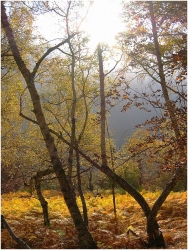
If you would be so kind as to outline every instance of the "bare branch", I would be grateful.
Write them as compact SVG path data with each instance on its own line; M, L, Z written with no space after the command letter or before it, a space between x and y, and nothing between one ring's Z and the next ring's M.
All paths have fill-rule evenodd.
M167 88L177 94L183 99L186 101L187 101L187 98L179 92L170 87L171 86L166 85Z
M56 49L57 49L61 46L70 41L70 39L74 37L77 33L75 33L71 35L70 34L68 38L56 45L48 49L44 55L39 59L35 66L33 70L32 74L34 77L39 67L42 62L50 53Z
M114 66L110 71L105 74L104 73L104 77L105 77L113 71L121 60L123 55L121 55L120 59L117 61L116 62Z

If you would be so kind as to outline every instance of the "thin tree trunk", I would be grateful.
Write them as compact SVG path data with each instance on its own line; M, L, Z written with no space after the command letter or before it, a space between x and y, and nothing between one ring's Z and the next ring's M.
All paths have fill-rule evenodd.
M88 180L89 178L89 183L88 187L89 191L93 191L92 177L92 170L90 167L89 171L89 175Z
M73 162L73 146L75 142L76 125L75 112L76 108L76 104L77 100L76 99L75 82L75 58L70 41L67 43L69 44L69 48L71 52L71 57L72 61L71 66L71 82L73 97L72 101L71 114L71 143L69 151L69 160L68 158L69 166L68 175L68 179L71 185L72 189L74 189L72 181ZM74 193L74 190L73 191Z
M102 54L102 50L100 44L99 44L97 48L98 52L99 68L100 86L100 104L101 112L100 110L101 119L101 123L100 121L101 127L101 152L102 164L103 166L107 166L106 146L106 130L105 126L106 120L105 99L104 82L104 76L103 65Z
M82 189L82 185L80 171L80 156L78 150L76 150L76 154L77 166L77 173L78 187L78 191L81 199L83 211L83 215L84 221L87 227L88 225L88 216L86 203L84 195ZM75 146L78 147L78 145Z
M110 140L110 135L108 127L108 123L106 121L107 133L109 141L110 152L111 160L112 169L115 173L114 163L114 159L112 146ZM113 179L112 181L112 191L113 201L114 213L116 220L117 218L116 204L115 189L115 183Z
M151 18L152 28L152 30L154 39L154 43L156 54L158 65L159 74L161 87L162 87L162 90L167 108L169 113L171 122L172 122L172 126L176 136L176 139L179 140L180 134L178 123L177 121L174 107L169 97L166 83L165 76L164 72L163 67L159 45L157 31L156 23L154 14L153 3L152 1L148 1Z
M116 219L117 219L117 215L116 204L115 189L115 183L116 182L112 181L112 190L113 202L114 214Z
M50 222L48 214L48 202L47 202L42 194L41 189L41 177L38 175L36 175L35 178L35 186L38 198L42 207L44 219L44 225L46 226L50 226Z
M62 164L58 155L56 145L55 147L54 139L51 135L50 131L45 119L42 109L39 96L35 87L34 80L35 75L37 71L36 67L32 73L28 70L21 56L14 38L12 30L9 24L5 9L3 2L1 2L1 9L2 25L4 29L15 61L27 84L28 89L30 94L33 105L35 115L42 134L48 151L50 156L53 167L61 188L61 190L64 196L65 201L75 225L75 226L78 231L78 236L79 240L80 248L90 249L91 248L98 248L92 237L85 224L83 220L75 199L72 193L71 187L66 177L65 173L63 169ZM39 65L39 63L35 65Z
M42 177L43 177L52 173L54 173L54 170L52 169L46 169L46 170L38 172L37 173L36 175L31 178L34 178L35 182L35 187L37 194L39 200L42 207L44 220L44 224L45 226L49 226L50 224L50 222L48 214L48 203L45 199L42 193L41 188L41 181Z

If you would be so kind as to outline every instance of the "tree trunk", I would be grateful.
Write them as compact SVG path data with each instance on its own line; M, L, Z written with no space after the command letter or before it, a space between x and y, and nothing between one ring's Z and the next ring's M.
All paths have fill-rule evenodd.
M108 128L108 124L106 121L107 133L109 141L110 152L111 160L111 165L112 169L114 172L115 174L114 159L113 150L111 145L110 136L109 130ZM117 219L117 215L116 204L115 184L114 180L112 180L112 192L113 200L114 214L116 219Z
M99 68L100 86L100 96L101 106L100 104L101 110L100 114L101 116L101 123L100 121L101 127L101 152L102 164L103 166L107 166L106 146L106 131L105 127L106 119L105 100L104 82L104 76L103 65L102 54L102 50L100 44L99 44L97 48L98 52Z
M112 181L112 191L113 201L113 205L115 218L117 218L117 212L116 207L116 203L115 190L115 183L116 182Z
M92 170L90 167L89 172L89 178L88 176L89 182L88 187L89 191L93 191L94 188L92 182Z
M56 145L55 147L54 139L51 135L50 131L45 119L42 109L39 96L35 87L34 80L36 73L36 69L31 73L27 68L21 56L14 38L12 30L9 24L5 9L3 2L1 2L1 7L2 25L4 29L15 61L27 84L28 89L30 94L33 105L35 115L42 134L54 169L54 171L58 179L65 201L75 225L75 226L78 231L78 235L80 248L90 249L93 248L97 248L97 246L93 239L84 222L71 189L71 187L66 177L65 173L63 169L62 164L58 155Z
M38 175L36 175L35 178L35 186L38 198L42 207L44 219L44 225L46 226L50 226L50 223L48 213L48 202L47 202L42 194L41 189L41 177Z
M76 154L77 166L77 173L78 187L78 191L81 199L83 211L83 215L84 221L87 227L88 225L88 219L87 208L84 195L82 190L82 186L80 172L80 156L78 150L76 150ZM78 147L78 145L75 146Z
M180 133L178 123L177 121L174 107L169 97L168 91L166 83L165 76L164 72L163 67L159 45L157 31L156 23L154 14L153 3L151 0L148 4L149 4L149 8L151 17L152 29L154 41L154 43L156 54L158 65L159 74L161 87L162 87L162 90L167 108L168 111L170 115L170 118L172 125L177 141L178 141L180 137Z
M155 247L160 248L166 248L165 241L162 233L159 228L159 226L155 218L153 218L150 216L148 216L147 219L147 226L148 242L148 247L151 248Z
M41 181L42 177L50 174L54 172L53 169L46 169L46 170L38 172L34 177L31 178L34 178L35 182L35 187L37 194L39 200L42 207L44 219L44 224L45 226L49 226L50 224L50 222L48 214L48 203L45 199L42 193L41 188Z
M68 161L69 163L68 178L69 182L74 193L75 192L74 187L72 181L73 162L73 148L75 141L76 128L76 124L75 113L77 100L75 86L75 57L70 40L68 42L69 48L71 55L71 78L72 96L73 94L72 99L71 116L71 143L69 151L69 157ZM67 31L69 37L69 30L67 26ZM69 5L69 7L71 3L70 1ZM67 24L68 26L68 22L67 20Z

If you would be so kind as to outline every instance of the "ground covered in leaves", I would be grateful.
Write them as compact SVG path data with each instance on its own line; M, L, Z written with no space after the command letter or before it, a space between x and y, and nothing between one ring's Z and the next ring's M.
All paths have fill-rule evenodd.
M2 213L16 235L26 242L32 249L79 249L77 234L69 214L68 210L60 193L56 191L44 191L44 195L49 204L49 215L51 223L50 227L43 226L43 219L42 210L39 201L35 195L31 197L28 193L20 192L2 195ZM112 195L103 195L103 198L99 197L95 197L91 194L86 194L86 199L88 207L89 225L89 229L94 239L97 243L99 248L112 249L135 249L144 248L139 238L130 233L127 236L127 230L131 229L144 240L146 240L146 221L143 213L141 209L131 196L127 194L124 195L116 194L117 217L114 216L113 208ZM187 209L186 192L171 193L161 208L157 218L165 239L166 243L168 249L187 249ZM18 249L20 248L11 237L6 229L2 229L1 236L2 249ZM151 205L152 205L160 193L154 193L145 193L144 196ZM80 200L78 199L79 206L81 206Z

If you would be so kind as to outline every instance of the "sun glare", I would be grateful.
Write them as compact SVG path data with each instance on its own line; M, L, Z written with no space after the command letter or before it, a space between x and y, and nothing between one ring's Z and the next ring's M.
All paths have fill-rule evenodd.
M96 46L99 42L103 42L112 45L115 43L115 37L117 33L121 31L123 26L120 19L119 14L121 9L120 1L112 1L102 0L100 1L93 1L93 5L92 5L87 18L83 24L81 28L83 30L89 33L91 42L93 46Z
M119 32L123 30L123 24L120 18L121 6L121 2L118 0L94 0L90 8L86 18L81 25L80 31L84 31L88 33L90 37L90 45L89 43L91 49L95 49L98 43L106 43L110 46L114 45L115 41L115 37ZM52 13L47 13L38 17L36 22L36 26L38 26L44 37L48 40L52 40L58 37L61 37L61 34L59 30L58 21L57 17L55 15L52 17Z

